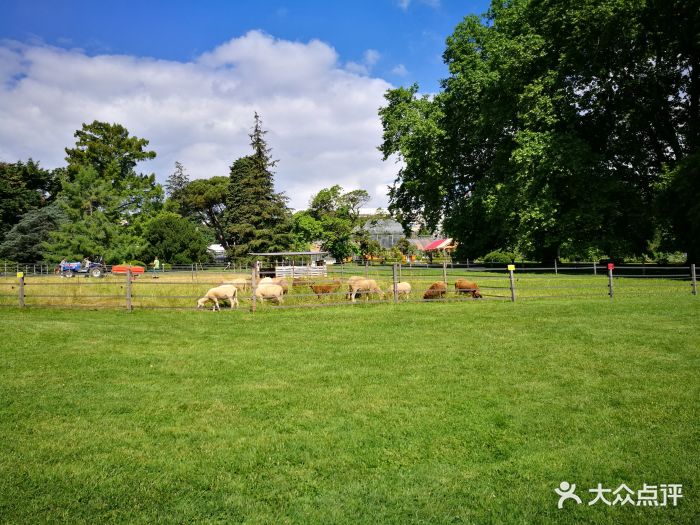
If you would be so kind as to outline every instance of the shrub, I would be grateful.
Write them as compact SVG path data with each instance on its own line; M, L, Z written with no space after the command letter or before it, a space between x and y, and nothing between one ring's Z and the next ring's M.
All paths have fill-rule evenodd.
M482 259L483 262L492 263L502 263L506 264L515 261L518 256L515 252L511 252L502 250L494 250L485 255Z

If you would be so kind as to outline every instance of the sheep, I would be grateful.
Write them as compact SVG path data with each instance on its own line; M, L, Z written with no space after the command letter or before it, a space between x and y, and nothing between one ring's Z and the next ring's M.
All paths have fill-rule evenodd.
M366 278L367 277L355 276L351 276L347 281L349 291L346 295L346 299L351 299L351 293L350 291L353 284L354 283L358 281L365 280Z
M277 277L272 280L273 283L278 285L282 287L283 291L284 294L288 294L289 290L289 284L287 280L283 277Z
M197 308L203 308L208 301L212 301L214 304L212 311L220 310L219 303L219 299L223 300L226 299L231 303L231 309L238 307L239 303L237 297L237 288L233 285L223 285L209 289L205 295L197 301Z
M475 282L464 279L458 279L455 283L455 290L456 294L467 293L471 294L473 298L483 298L482 294L481 294L478 286Z
M412 289L410 283L406 282L400 282L396 284L396 289L398 297L399 299L403 294L407 300L408 299Z
M332 283L320 284L311 284L309 285L312 290L318 297L320 299L325 295L335 293L341 287L341 282L335 279Z
M443 298L447 291L446 283L440 281L434 282L424 294L422 299L439 299Z
M282 286L272 283L266 282L256 287L255 294L256 298L260 299L263 304L265 299L271 299L275 300L278 305L282 304L283 300L283 296L284 292Z
M369 293L376 293L383 299L384 294L377 284L375 280L371 279L360 279L349 282L349 295L353 303L358 293L365 294L368 299Z
M278 277L274 278L270 277L263 277L259 282L259 284L275 284L281 286L284 294L287 294L289 290L289 285L286 279L282 277Z
M222 281L221 285L232 285L236 286L239 291L244 291L250 288L251 284L250 280L243 278L237 278L227 281Z

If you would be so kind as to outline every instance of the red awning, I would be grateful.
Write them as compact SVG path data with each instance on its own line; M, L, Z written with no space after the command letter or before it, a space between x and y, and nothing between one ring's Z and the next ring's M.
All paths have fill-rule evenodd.
M426 251L442 249L448 246L453 242L451 238L446 239L438 239L434 241L427 245L424 249Z

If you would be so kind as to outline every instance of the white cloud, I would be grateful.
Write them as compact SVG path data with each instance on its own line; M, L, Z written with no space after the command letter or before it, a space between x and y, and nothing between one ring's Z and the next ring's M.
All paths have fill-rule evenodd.
M362 62L358 62L350 61L346 63L345 68L348 71L355 74L365 76L369 75L374 65L378 62L382 55L377 51L373 49L369 49L364 52Z
M392 74L399 76L405 76L408 74L408 70L406 68L403 64L398 64L398 65L394 67L391 71Z
M328 44L315 40L306 43L278 40L257 30L221 45L188 63L118 55L89 56L79 50L67 50L39 44L0 42L0 160L11 161L32 157L46 167L63 166L64 148L74 145L73 133L85 122L101 120L122 123L132 134L150 140L150 147L158 153L158 158L140 166L141 171L154 171L161 182L172 172L176 159L183 163L192 179L226 174L233 159L250 153L248 136L255 110L260 113L274 157L281 160L276 169L276 188L287 193L294 208L305 208L311 195L323 187L339 183L348 190L363 188L374 194L370 206L386 206L386 191L376 191L393 181L396 167L392 162L383 163L376 147L381 143L381 125L376 113L390 84L383 80L366 76L381 55L372 49L365 52L360 68L340 67L337 54Z
M395 0L398 7L407 12L411 4L412 0ZM433 8L439 8L441 4L441 0L419 0L419 2Z

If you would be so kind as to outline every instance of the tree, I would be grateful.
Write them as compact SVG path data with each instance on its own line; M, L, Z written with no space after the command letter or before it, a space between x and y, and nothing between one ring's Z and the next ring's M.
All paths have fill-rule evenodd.
M0 247L0 257L20 262L40 261L44 260L43 244L50 240L51 233L57 230L67 219L65 214L56 202L43 207L32 210L23 215L21 220L9 231Z
M250 252L284 251L288 249L294 241L291 231L291 215L286 204L286 198L283 194L274 192L274 179L272 169L277 161L272 160L269 147L265 141L260 117L255 112L255 124L250 136L253 154L236 160L231 166L225 216L227 225L226 239L230 256L236 258L247 258Z
M673 170L664 172L658 186L659 192L657 203L660 215L663 219L662 226L662 243L661 248L673 250L680 249L687 252L687 262L692 263L700 263L700 203L697 198L700 193L700 153L696 153L681 161Z
M0 162L0 243L4 236L14 225L18 223L23 215L28 212L45 206L53 200L58 189L56 172L43 169L34 161L30 158L26 163L19 161L15 163L8 163Z
M143 249L145 242L142 236L144 222L162 207L163 190L155 181L155 175L142 175L134 170L137 162L155 157L155 152L144 150L148 144L147 140L129 136L128 131L120 125L93 122L75 133L78 138L75 148L67 149L67 176L62 179L60 192L57 199L69 219L52 235L52 240L45 245L47 256L59 261L64 256L76 257L102 255L110 262L135 259Z
M198 179L188 183L179 194L180 210L184 216L189 217L196 221L204 223L213 231L217 241L226 249L228 249L228 235L226 229L226 220L225 216L226 206L229 190L229 177L217 176L206 179Z
M331 256L340 261L358 252L358 246L354 239L356 229L359 225L359 210L370 198L368 193L364 190L355 190L343 194L343 188L337 184L329 188L324 188L311 198L309 208L294 215L294 234L300 242L308 244L313 241L320 241L322 249L329 252Z
M467 16L448 39L444 57L451 75L442 82L443 91L433 98L417 96L418 86L387 91L387 106L379 110L385 132L381 149L386 159L395 154L404 161L390 194L391 208L403 223L422 221L434 228L441 222L446 233L459 241L462 256L476 257L495 249L517 250L530 257L550 259L561 253L576 254L597 248L614 257L644 253L658 226L651 213L657 182L666 165L670 172L686 157L699 149L700 125L697 106L700 99L698 21L697 2L623 2L611 0L574 4L560 0L545 2L494 1L486 17Z
M74 148L66 148L68 168L71 175L77 174L81 167L92 166L101 177L109 179L114 185L125 186L132 182L136 175L134 169L138 162L152 159L156 157L156 152L147 150L148 140L130 136L128 130L119 124L112 124L98 121L94 121L90 124L83 124L82 129L75 132L74 136L78 139Z
M177 264L183 264L209 261L211 257L207 250L210 240L207 236L204 228L173 212L162 212L146 222L144 228L144 237L146 244L142 254L143 260L152 260L157 257L161 260Z
M175 161L175 170L167 179L165 187L167 195L169 198L175 201L179 201L181 195L190 182L183 166L179 161Z

